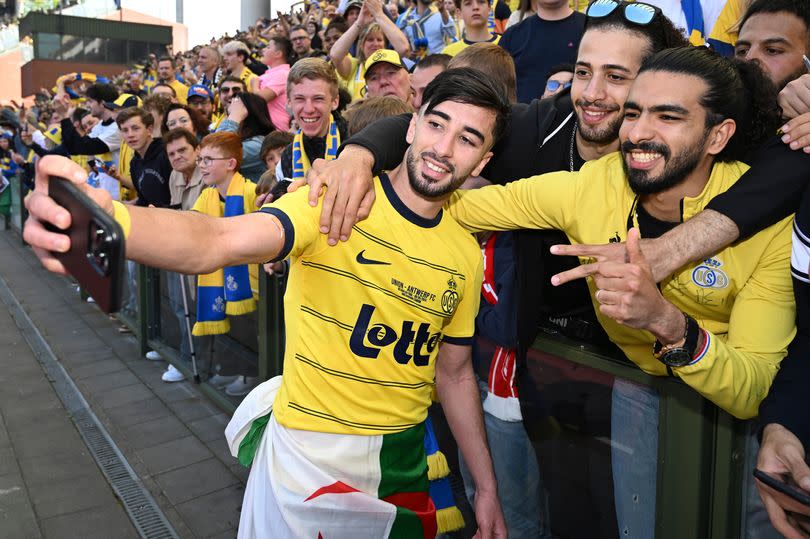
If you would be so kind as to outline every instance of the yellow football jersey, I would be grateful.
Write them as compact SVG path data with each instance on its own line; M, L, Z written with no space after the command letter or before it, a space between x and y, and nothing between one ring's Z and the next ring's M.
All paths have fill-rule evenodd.
M434 383L436 357L441 342L463 345L472 344L482 278L482 257L477 242L444 211L433 220L417 216L399 199L387 175L375 179L376 201L369 217L355 226L349 241L334 247L327 246L327 236L319 232L320 206L313 208L307 202L308 190L300 189L261 209L277 217L285 228L285 246L279 258L290 256L291 266L285 299L286 346L283 383L272 409L279 423L289 428L345 434L375 435L403 431L425 420Z

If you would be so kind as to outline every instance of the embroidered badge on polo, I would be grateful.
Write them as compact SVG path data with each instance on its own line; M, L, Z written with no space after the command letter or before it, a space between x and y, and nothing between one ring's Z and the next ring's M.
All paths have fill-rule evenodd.
M719 268L724 264L716 258L708 258L703 261L703 263L695 268L692 273L692 281L697 285L703 288L712 288L719 289L727 287L730 282L726 273Z

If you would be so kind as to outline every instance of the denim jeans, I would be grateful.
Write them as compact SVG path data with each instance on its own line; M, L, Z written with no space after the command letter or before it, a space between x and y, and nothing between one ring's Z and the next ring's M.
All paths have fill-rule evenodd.
M743 537L747 539L779 539L783 536L772 526L756 486L753 474L760 445L756 434L758 425L756 420L750 420L748 424L746 446L746 455L744 471L744 483L743 490L745 494L744 507Z
M659 397L653 389L630 382L618 379L614 382L612 409L612 463L617 521L621 538L629 537L654 538L656 492ZM746 436L746 458L743 470L744 484L738 498L742 506L743 520L740 536L746 539L777 539L781 536L771 525L754 483L753 472L759 446L755 431L756 421L748 421Z
M611 436L612 448L611 455L614 489L614 496L619 534L620 538L639 538L650 539L654 537L655 526L659 403L659 398L656 390L624 380L616 379L613 386L611 413Z

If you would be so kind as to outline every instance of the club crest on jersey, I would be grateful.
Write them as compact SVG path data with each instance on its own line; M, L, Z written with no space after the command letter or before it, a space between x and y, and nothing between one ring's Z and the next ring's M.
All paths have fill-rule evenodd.
M720 289L727 287L729 283L728 275L720 269L723 264L721 261L715 258L708 258L703 261L703 263L695 268L692 273L692 280L698 287Z
M453 313L458 305L459 301L459 295L457 291L457 284L451 275L447 283L448 289L443 294L441 300L441 308L448 315Z

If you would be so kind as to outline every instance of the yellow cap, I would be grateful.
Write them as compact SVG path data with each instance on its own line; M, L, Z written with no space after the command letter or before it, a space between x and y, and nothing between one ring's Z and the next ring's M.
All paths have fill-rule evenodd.
M106 102L105 105L109 108L115 110L115 109L133 107L138 107L142 106L142 102L139 97L132 94L122 93L112 103Z
M374 52L365 62L365 69L367 73L374 64L383 62L388 63L401 68L404 68L399 54L395 51L388 49L381 49Z
M53 142L58 145L62 143L62 138L61 127L58 125L54 125L43 132L44 136Z

